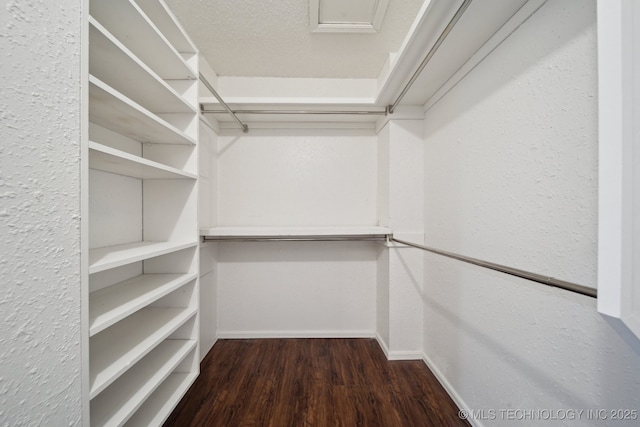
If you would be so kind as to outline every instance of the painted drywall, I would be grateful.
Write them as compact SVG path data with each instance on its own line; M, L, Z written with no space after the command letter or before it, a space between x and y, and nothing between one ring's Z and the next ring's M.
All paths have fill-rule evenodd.
M350 129L254 129L246 135L238 131L224 131L218 136L217 165L218 210L217 215L218 225L268 226L273 225L307 226L334 225L377 225L376 200L376 136L372 130Z
M253 243L243 242L239 243L219 243L217 259L218 313L218 337L344 337L374 336L376 305L376 262L380 246L375 242L263 242Z
M0 76L0 213L0 276L2 280L0 295L0 361L0 424L10 426L43 425L69 426L81 424L82 411L81 398L80 231L80 128L81 0L52 1L4 1L0 21L0 53L3 57Z
M428 245L593 286L596 282L597 152L596 1L573 0L549 1L441 100L425 113L425 238ZM637 410L640 405L640 344L618 325L597 313L595 300L434 255L425 254L424 343L425 359L462 405L475 411L477 425L612 425L637 425L638 419L615 421L613 410ZM606 410L594 413L562 411ZM538 418L555 415L555 419L544 421Z
M378 210L381 223L391 228L395 237L411 241L421 241L423 233L423 120L390 120L378 133ZM420 359L422 346L422 253L392 243L384 253L385 259L380 259L378 266L377 304L379 315L377 322L378 338L390 359Z

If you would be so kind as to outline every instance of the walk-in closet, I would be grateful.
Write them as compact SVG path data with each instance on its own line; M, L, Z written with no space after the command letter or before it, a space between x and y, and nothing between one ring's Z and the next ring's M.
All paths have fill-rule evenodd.
M640 104L640 5L631 0L120 0L5 1L0 41L3 49L1 118L0 227L2 238L0 309L4 325L0 334L0 426L24 426L443 425L637 425L640 410L640 290L638 286L638 133L634 112Z

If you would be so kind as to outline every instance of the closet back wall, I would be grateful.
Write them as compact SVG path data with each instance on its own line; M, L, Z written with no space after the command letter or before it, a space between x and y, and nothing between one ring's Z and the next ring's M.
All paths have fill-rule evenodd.
M376 196L377 168L377 138L373 129L252 129L247 135L234 131L222 131L218 138L217 165L218 226L325 226L378 225ZM375 328L375 301L376 261L380 248L377 244L364 242L302 242L252 243L219 243L217 259L218 311L218 337L275 336L373 336Z
M374 130L362 129L252 129L249 134L221 134L218 138L218 226L266 226L377 225L376 203L377 141Z

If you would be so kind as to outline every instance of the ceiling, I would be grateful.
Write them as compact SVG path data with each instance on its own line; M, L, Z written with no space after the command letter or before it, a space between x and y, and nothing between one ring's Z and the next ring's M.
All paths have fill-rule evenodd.
M379 33L340 33L312 32L310 21L309 0L165 0L209 63L219 76L264 77L341 78L377 78L390 53L398 51L424 0L390 0Z

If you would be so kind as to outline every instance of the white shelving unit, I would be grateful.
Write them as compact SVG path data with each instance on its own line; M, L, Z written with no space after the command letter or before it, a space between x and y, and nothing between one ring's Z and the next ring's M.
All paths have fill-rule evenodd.
M374 226L289 226L285 227L261 226L239 227L216 227L200 230L201 236L208 237L214 237L234 239L251 238L267 238L310 237L343 237L347 238L370 237L384 237L392 232L388 227Z
M86 22L89 39L88 77L88 106L89 130L87 142L89 227L88 234L88 293L84 336L88 343L88 389L89 415L86 424L93 426L119 426L141 417L150 420L143 425L161 425L199 373L198 307L199 283L199 242L197 216L198 156L197 51L162 0L138 2L134 0L89 0L90 15Z

